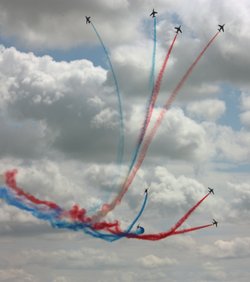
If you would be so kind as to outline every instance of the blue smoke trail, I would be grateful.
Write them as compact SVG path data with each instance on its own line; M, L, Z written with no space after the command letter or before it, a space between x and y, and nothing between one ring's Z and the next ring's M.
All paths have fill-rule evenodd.
M143 120L147 119L152 98L154 93L155 75L155 71L156 55L156 51L157 35L156 31L157 21L155 16L154 18L154 39L152 57L152 62L150 76L150 88L151 94L147 104L146 113L146 118ZM134 165L138 155L142 142L146 132L145 131L146 124L144 123L140 134L139 139L132 155L133 156L130 164L127 176L129 175Z
M111 242L121 239L125 237L129 234L136 234L134 235L142 234L144 231L143 227L140 227L140 229L135 231L136 232L131 232L132 229L141 216L146 206L146 205L148 198L148 193L145 193L144 200L142 204L141 208L139 212L135 218L129 226L126 231L119 234L111 234L103 233L93 229L92 228L90 224L79 223L75 222L73 223L61 221L56 221L52 223L52 226L57 228L66 229L64 228L70 229L74 231L82 230L85 233L92 236L93 237L101 239L106 241Z
M43 211L39 211L35 205L23 202L20 198L15 196L10 190L4 187L0 187L0 198L4 200L10 205L14 206L18 208L26 211L30 213L35 217L42 220L49 221L50 221L57 217L61 212L61 210L57 209L49 210L43 209Z
M120 133L118 150L117 155L117 163L120 164L121 164L123 160L124 150L124 138L125 140L124 133L124 122L122 104L121 97L120 93L117 79L107 50L102 39L97 30L92 22L91 23L91 24L100 42L105 53L111 70L115 85L117 97L118 99L118 104L120 119Z
M115 240L122 239L120 238L124 237L130 233L134 226L141 216L145 208L148 198L148 194L146 191L143 203L141 208L139 212L135 218L124 233L118 236L121 237L113 240L113 241ZM137 234L137 232L134 233Z
M148 193L145 193L144 201L143 202L141 208L139 212L135 218L129 226L126 231L119 234L109 234L100 232L92 228L91 224L87 223L77 222L70 222L60 219L60 217L63 213L63 209L51 209L39 207L39 208L35 205L31 203L26 202L22 197L18 197L15 193L11 192L8 188L4 187L0 187L0 199L5 200L5 202L22 210L24 210L30 213L35 217L42 220L47 221L51 224L52 227L62 229L69 229L75 231L82 231L87 234L93 237L102 239L106 241L111 242L115 241L127 236L129 234L140 234L136 231L131 233L132 229L138 220L141 216L145 208L148 198Z
M156 43L157 39L156 28L157 23L156 21L156 17L154 17L154 43L153 47L152 62L150 77L150 88L152 91L153 93L153 90L155 82L155 69L156 53Z

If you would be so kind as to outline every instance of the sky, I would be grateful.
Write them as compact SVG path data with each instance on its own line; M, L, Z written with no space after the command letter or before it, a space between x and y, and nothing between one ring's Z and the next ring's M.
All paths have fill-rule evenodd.
M183 33L178 35L165 72L153 120L185 72L202 49L217 31L218 24L225 24L225 32L220 33L196 66L166 114L142 165L131 186L119 206L107 216L107 220L119 219L124 227L129 224L139 210L146 187L150 186L148 203L140 222L147 232L158 232L168 229L193 205L206 194L208 185L215 190L187 221L185 227L211 223L213 217L219 221L218 228L209 228L184 235L174 236L161 241L151 242L124 239L110 243L88 236L83 233L57 229L0 200L0 281L51 281L55 282L106 281L192 281L210 282L214 281L243 282L249 281L250 245L250 161L250 57L248 48L250 44L250 2L246 0L237 1L229 0L214 1L210 0L151 0L70 0L0 0L0 174L10 169L18 168L17 183L27 191L39 198L54 201L68 210L76 202L91 213L115 196L119 188L114 183L118 176L127 170L142 124L150 94L150 75L153 47L153 20L149 15L154 7L157 12L156 76L175 34L174 26L182 25ZM124 115L125 137L125 152L122 167L116 163L120 129L117 95L112 73L103 49L91 25L85 25L85 18L88 14L107 48L118 82Z

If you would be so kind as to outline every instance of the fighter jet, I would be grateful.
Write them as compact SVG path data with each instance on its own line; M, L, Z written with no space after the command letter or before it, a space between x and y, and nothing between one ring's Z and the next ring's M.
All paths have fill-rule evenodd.
M144 193L148 193L148 192L150 188L149 186L148 188L146 188Z
M136 234L142 234L146 231L145 230L141 225L140 227L140 224L137 225Z
M224 28L225 24L221 25L218 25L219 27L218 31L220 32L223 31L224 33Z
M182 34L181 26L181 24L179 27L175 27L177 35L180 31Z
M214 189L213 189L209 187L208 188L210 195L211 193L214 194Z
M85 16L86 20L86 24L90 24L91 23L90 18L92 17L88 16Z
M153 17L151 18L155 17L155 16L158 12L153 9L153 10L150 15L151 16Z
M217 227L218 223L215 219L214 219L213 218L213 223L211 223Z

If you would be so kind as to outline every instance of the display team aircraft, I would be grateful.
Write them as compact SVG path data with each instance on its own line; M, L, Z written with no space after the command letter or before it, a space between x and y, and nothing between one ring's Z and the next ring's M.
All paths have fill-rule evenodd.
M153 17L151 18L155 17L155 16L158 12L153 9L153 10L150 15L151 16Z

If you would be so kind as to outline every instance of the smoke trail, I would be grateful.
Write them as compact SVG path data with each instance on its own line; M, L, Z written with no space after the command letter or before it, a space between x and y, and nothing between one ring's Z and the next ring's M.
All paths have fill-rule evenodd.
M129 234L130 234L131 231L134 226L141 216L145 208L148 198L148 194L146 191L143 203L141 208L139 212L135 218L125 232L119 235L120 236L116 239L115 240L122 238L120 237L125 237Z
M156 30L157 22L156 17L152 18L154 19L154 40L153 38L154 42L153 47L152 59L152 63L150 77L150 90L152 90L154 86L155 80L155 70L156 54L156 49L157 35Z
M144 199L143 203L139 212L135 218L129 226L125 231L123 231L118 227L114 230L108 229L108 230L111 234L100 233L99 231L98 234L94 228L92 228L92 229L88 234L93 236L93 234L95 234L94 237L97 237L101 239L105 240L109 242L112 242L128 236L129 234L138 235L138 233L137 231L133 232L131 232L134 226L141 216L145 208L148 198L148 193L145 193Z
M0 187L0 198L10 205L26 211L30 213L35 217L42 220L47 221L55 228L66 229L77 231L81 231L96 238L102 239L109 242L115 241L125 237L132 239L148 240L152 241L164 239L169 236L181 234L212 226L213 224L204 225L180 230L175 230L180 227L202 202L208 197L209 193L206 195L187 212L170 230L154 234L142 234L145 230L141 227L140 231L131 232L131 230L142 214L145 208L148 198L148 194L145 192L144 200L140 210L136 217L125 231L121 230L118 220L113 223L101 222L94 225L88 222L83 222L81 215L79 218L79 210L73 207L70 211L62 211L61 207L60 210L48 209L48 207L38 206L32 202L30 203L26 202L27 198L23 195L19 196L15 190L12 191L5 187ZM64 220L68 218L68 214L72 215L72 210L74 210L74 214L71 218L71 222ZM102 233L97 230L102 229L107 231L110 233ZM84 214L83 209L82 208L80 214Z
M54 203L46 201L42 201L27 193L17 186L15 176L16 178L17 170L14 170L5 172L5 179L8 184L8 188L4 188L0 187L0 199L3 199L8 204L31 213L35 217L49 222L53 227L69 229L76 231L82 230L86 233L95 237L111 242L122 238L129 234L136 223L144 211L148 197L148 193L145 193L144 199L141 207L135 218L126 230L125 232L121 230L119 221L109 222L104 221L91 224L92 218L86 216L86 210L75 205L69 210L64 210ZM98 230L105 230L111 233L109 234L104 234L99 232ZM56 206L56 210L51 208L51 203ZM72 221L70 223L66 220Z
M34 203L34 207L39 206L36 211L39 211L39 208L43 208L45 207L49 208L53 211L60 215L61 217L65 217L75 221L79 221L83 223L90 224L92 218L87 216L85 209L81 208L77 205L73 205L73 207L69 210L63 210L60 206L53 202L41 200L26 192L20 187L16 183L16 178L17 170L7 171L4 175L6 184L11 191L15 192L19 199L15 198L15 201L19 200L18 201L28 207ZM98 229L103 229L112 227L120 225L118 221L112 222L101 221L95 224L94 223L94 227ZM25 200L30 202L29 204L24 202Z
M176 231L188 218L201 203L211 194L209 193L207 193L201 200L196 203L196 205L194 205L180 220L174 225L175 226L171 228L172 231Z
M18 208L26 211L30 213L35 217L42 220L49 221L58 216L60 212L59 210L48 210L44 209L41 211L35 206L31 204L29 204L21 200L20 197L15 196L10 190L5 188L6 187L0 187L0 198L10 205L14 206Z
M58 205L53 202L41 200L38 199L32 195L24 191L19 187L17 186L15 176L16 178L17 170L11 170L13 171L8 171L4 174L6 185L7 183L8 187L15 191L19 196L23 196L30 201L35 204L40 205L44 205L52 209L60 210L61 209Z
M177 230L188 218L203 201L208 197L209 193L208 193L200 200L186 213L184 215L175 225L168 230L167 231L153 234L144 234L136 236L133 234L128 234L127 238L132 238L144 240L152 240L150 241L160 240L170 236L193 231L203 228L212 226L213 224L206 225L201 227L194 227L189 229L185 229L178 231Z
M210 224L199 226L194 227L180 230L175 230L178 228L186 221L189 217L201 204L209 195L209 192L190 209L184 215L174 226L167 231L153 234L148 234L128 233L127 232L126 237L131 239L135 239L151 241L156 241L164 239L167 237L180 234L186 233L213 226L213 224ZM121 234L119 230L120 236Z
M99 40L106 55L113 78L115 84L116 92L118 100L118 107L120 118L120 133L118 149L117 156L117 163L120 164L122 163L123 159L125 138L124 135L124 122L122 104L121 97L119 89L118 83L113 66L110 59L108 52L101 37L93 23L91 21L91 24Z
M175 36L171 44L164 60L163 64L159 73L155 84L152 91L148 106L147 107L146 114L140 134L137 143L129 169L127 177L131 171L134 165L143 141L147 129L150 122L155 104L158 97L164 72L166 68L167 64L175 42L178 34L175 34Z
M136 164L133 168L129 176L124 183L119 194L115 198L110 204L104 204L101 211L99 211L98 215L101 216L105 215L116 207L116 205L120 203L123 197L127 191L133 180L136 174L144 160L148 149L151 142L155 135L157 130L159 127L166 112L171 105L174 99L185 82L192 72L194 68L197 64L205 52L215 39L218 36L219 32L217 32L207 44L203 49L189 68L180 81L165 104L156 121L148 136L147 136L140 153Z
M185 233L194 231L206 228L213 226L213 224L206 224L208 225L204 225L190 228L179 230L178 230L174 232L173 231L173 235L183 234Z

